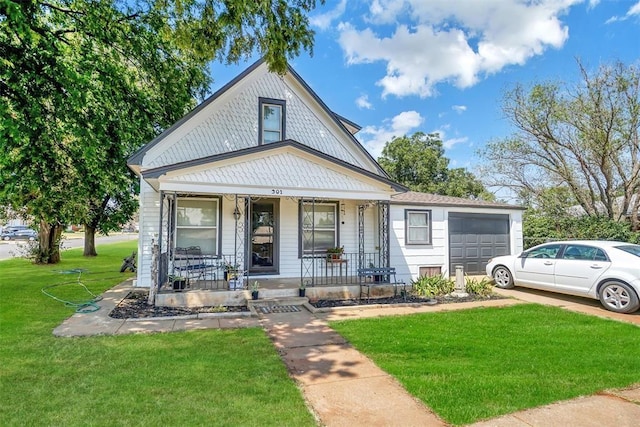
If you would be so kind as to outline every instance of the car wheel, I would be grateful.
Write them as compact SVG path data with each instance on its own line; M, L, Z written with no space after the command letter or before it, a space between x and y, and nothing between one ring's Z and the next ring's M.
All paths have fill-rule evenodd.
M12 239L8 236L6 236L2 239L6 241L8 241Z
M602 305L608 310L620 313L630 313L636 311L640 306L637 294L635 292L631 287L623 283L615 281L607 282L599 289L599 298Z
M511 273L506 267L502 266L497 266L493 271L493 277L496 287L500 288L505 289L513 288L514 286L513 278Z

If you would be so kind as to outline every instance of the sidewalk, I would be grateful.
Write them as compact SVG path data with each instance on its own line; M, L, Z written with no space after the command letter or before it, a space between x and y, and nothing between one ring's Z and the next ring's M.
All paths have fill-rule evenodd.
M512 299L428 306L360 307L321 312L308 305L298 305L285 312L256 311L252 315L240 316L236 313L211 313L171 318L113 319L107 315L131 289L128 281L105 292L98 312L73 315L54 330L55 336L85 336L103 334L123 334L147 332L167 332L191 329L259 327L266 330L293 378L297 381L310 409L323 426L447 426L430 409L405 391L395 379L380 369L368 358L357 351L327 325L330 320L467 309L480 306L503 306L517 304L523 301L554 305L568 309L640 324L640 315L618 315L572 298L556 298L551 294L514 290L496 290ZM631 390L610 391L536 408L473 424L474 427L546 426L617 427L637 426L640 419L640 387Z

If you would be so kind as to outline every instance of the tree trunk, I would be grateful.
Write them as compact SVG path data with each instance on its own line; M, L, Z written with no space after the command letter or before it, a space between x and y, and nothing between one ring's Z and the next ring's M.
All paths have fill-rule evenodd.
M95 228L85 224L84 229L85 227L84 236L85 234L84 241L84 249L83 256L97 256L95 245Z
M55 264L60 262L60 240L63 228L61 224L52 225L41 219L39 231L39 240L36 252L35 262L45 264Z

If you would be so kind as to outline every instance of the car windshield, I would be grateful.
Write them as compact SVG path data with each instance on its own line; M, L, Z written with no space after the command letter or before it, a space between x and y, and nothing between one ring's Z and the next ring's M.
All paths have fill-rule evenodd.
M616 246L617 249L627 252L636 256L640 257L640 245L626 245L624 246Z

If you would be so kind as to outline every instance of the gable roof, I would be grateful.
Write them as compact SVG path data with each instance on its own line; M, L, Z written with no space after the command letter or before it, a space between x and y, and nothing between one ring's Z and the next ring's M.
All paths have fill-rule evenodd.
M249 75L264 63L264 59L260 59L253 64L217 91L186 115L147 144L142 147L129 157L127 163L132 170L138 172L146 153L183 125ZM388 178L390 177L371 155L353 135L360 129L360 126L333 112L327 106L291 66L287 64L287 72L311 97L344 133L344 135L352 141L357 148L375 167L379 174Z
M411 191L391 196L391 203L396 204L414 204L440 206L461 207L484 208L515 209L513 210L527 210L520 206L504 203L491 202L447 196Z

